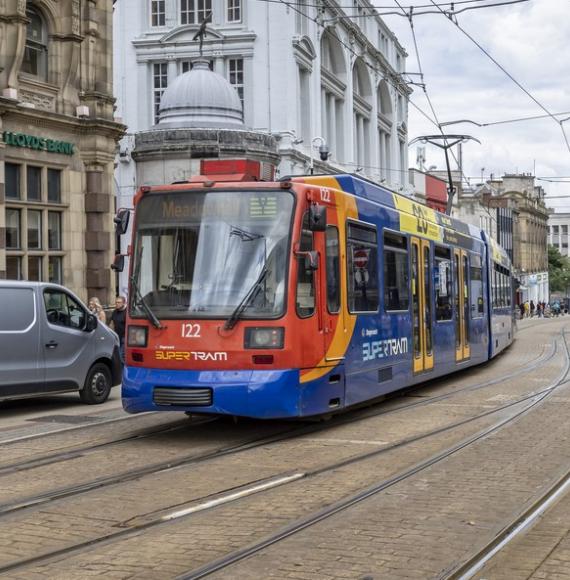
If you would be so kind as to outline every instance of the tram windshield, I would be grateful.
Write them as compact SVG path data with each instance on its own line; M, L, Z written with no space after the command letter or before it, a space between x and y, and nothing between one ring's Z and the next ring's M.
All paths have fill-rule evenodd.
M239 306L240 318L273 318L282 315L284 311L288 252L294 199L291 193L284 191L261 191L251 192L193 192L146 195L137 206L135 248L131 284L133 288L130 310L132 316L148 316L148 307L158 319L213 318L231 317Z

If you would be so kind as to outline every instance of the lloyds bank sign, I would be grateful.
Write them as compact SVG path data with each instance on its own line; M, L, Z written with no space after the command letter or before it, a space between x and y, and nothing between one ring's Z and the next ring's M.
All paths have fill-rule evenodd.
M55 153L67 155L73 155L75 151L73 143L34 136L22 133L18 133L7 131L2 132L3 141L6 145L15 147L24 148L51 153Z

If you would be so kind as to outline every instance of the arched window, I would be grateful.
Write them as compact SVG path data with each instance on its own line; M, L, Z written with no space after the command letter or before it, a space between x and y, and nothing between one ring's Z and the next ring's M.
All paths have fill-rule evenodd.
M387 82L384 80L380 82L378 89L378 128L380 173L383 178L390 182L390 172L392 160L391 153L392 144L391 137L393 122L393 110L391 97Z
M339 39L332 33L328 31L323 34L321 42L321 136L325 138L329 146L332 156L338 160L342 160L344 156L344 150L343 146L345 139L343 131L344 121L344 111L346 84L346 68L344 55Z
M352 76L353 86L353 135L354 159L357 165L363 169L365 173L370 173L370 120L372 108L371 102L371 86L369 74L365 63L361 58L357 58L354 64Z
M22 72L38 77L42 80L47 80L47 64L48 48L47 27L44 20L39 12L33 8L29 8L26 12L26 15L29 20L27 27L26 39L24 56L22 64Z

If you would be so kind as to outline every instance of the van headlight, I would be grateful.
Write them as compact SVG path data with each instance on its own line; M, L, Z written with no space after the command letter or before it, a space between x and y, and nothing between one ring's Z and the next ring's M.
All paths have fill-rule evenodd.
M127 345L130 347L147 347L148 331L148 327L142 326L129 325L127 335Z
M258 327L254 328L245 328L245 349L282 349L284 345L284 328L280 327Z

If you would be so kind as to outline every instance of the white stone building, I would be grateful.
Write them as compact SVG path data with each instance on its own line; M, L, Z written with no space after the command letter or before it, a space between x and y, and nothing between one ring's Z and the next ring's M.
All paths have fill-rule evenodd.
M149 129L157 122L161 93L180 74L190 69L192 59L199 55L198 41L193 39L202 20L211 12L212 20L203 44L203 56L209 60L214 71L226 77L238 92L243 104L245 126L270 133L279 140L279 175L309 173L313 153L315 172L339 170L358 173L397 189L409 190L407 166L407 107L410 90L402 78L406 53L367 0L355 0L353 9L348 10L335 1L289 3L252 0L203 0L199 3L188 0L118 0L115 5L114 25L117 114L128 127L129 135L122 140L116 179L119 206L128 206L137 183L132 152L135 134ZM320 162L318 147L325 141L331 155L327 164ZM186 172L194 171L189 163Z
M549 214L548 223L548 243L556 247L562 255L567 257L570 256L569 247L570 217L570 213L556 213L554 212Z

